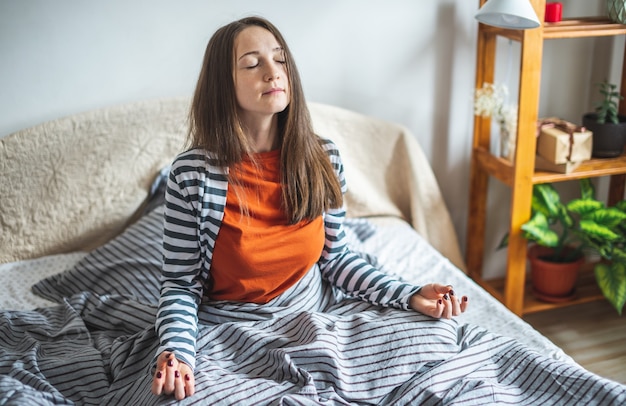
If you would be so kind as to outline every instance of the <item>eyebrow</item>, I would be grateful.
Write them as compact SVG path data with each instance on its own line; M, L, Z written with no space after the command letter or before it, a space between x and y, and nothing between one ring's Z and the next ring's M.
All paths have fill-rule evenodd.
M251 51L243 54L237 59L240 60L245 57L251 55L259 55L260 53L260 51ZM283 52L285 50L281 47L277 47L272 50L275 53Z

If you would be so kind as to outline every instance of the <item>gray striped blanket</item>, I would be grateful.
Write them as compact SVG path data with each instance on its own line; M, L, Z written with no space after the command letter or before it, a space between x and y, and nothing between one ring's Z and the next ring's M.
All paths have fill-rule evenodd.
M459 324L453 320L435 320L417 313L377 307L345 298L319 278L319 273L314 268L303 280L284 294L264 306L221 302L202 305L199 314L201 322L197 343L196 394L180 404L217 405L346 405L370 404L393 405L474 405L497 404L532 405L626 405L626 387L593 374L573 364L557 361L530 349L516 340L491 333L480 327ZM98 405L148 405L177 403L170 397L156 397L150 393L151 375L149 365L158 344L154 328L156 306L129 297L81 292L63 300L58 306L30 311L0 311L0 405L46 405L61 404Z

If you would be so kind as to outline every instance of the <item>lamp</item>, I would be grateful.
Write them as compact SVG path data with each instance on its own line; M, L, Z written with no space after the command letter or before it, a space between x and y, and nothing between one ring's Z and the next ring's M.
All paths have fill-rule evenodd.
M503 28L516 29L526 29L540 27L540 22L532 6L528 0L488 0L480 9L474 17L480 22L489 25Z

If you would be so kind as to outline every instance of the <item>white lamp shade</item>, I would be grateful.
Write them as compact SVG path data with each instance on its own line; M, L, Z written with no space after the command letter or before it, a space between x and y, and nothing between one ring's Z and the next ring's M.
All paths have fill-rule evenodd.
M527 29L539 27L540 23L538 18L532 6L528 0L488 0L480 9L475 16L478 21L485 24L502 28L517 29Z

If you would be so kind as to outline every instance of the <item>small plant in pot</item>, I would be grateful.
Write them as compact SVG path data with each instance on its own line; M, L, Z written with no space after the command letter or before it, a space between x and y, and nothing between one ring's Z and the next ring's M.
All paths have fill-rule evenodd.
M558 191L550 184L535 184L533 191L531 219L521 227L523 237L535 244L529 248L529 258L538 251L544 261L559 263L575 262L576 272L585 260L585 256L599 259L594 268L596 281L606 299L614 306L620 315L626 301L626 199L611 207L606 207L604 203L596 199L594 187L589 179L582 179L580 183L581 197L570 201L566 204L562 203ZM566 288L560 296L555 296L557 302L559 297L565 299L569 298L576 280L577 273L570 288ZM537 276L531 259L531 280L536 291L543 289L542 285L535 286ZM500 245L506 246L507 236ZM553 279L548 285L557 283ZM539 298L544 298L540 292Z
M602 99L595 104L595 113L588 113L583 116L583 126L593 132L593 139L592 156L600 158L605 158L616 157L622 154L626 140L626 116L618 114L618 101L624 98L617 92L617 86L606 81L598 85Z

